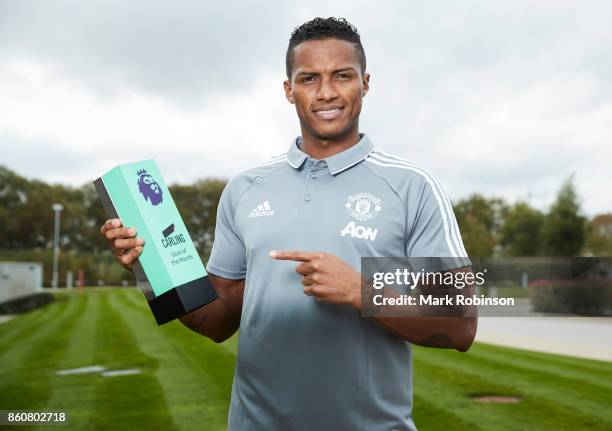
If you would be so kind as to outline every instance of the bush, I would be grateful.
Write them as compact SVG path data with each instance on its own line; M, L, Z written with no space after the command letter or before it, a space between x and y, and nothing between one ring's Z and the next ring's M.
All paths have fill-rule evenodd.
M534 311L556 313L567 313L592 316L607 316L612 315L612 282L608 279L591 279L587 280L536 280L529 285L529 293Z
M17 298L1 303L0 304L0 314L13 314L22 313L45 305L50 303L54 300L54 296L50 293L46 292L41 292Z

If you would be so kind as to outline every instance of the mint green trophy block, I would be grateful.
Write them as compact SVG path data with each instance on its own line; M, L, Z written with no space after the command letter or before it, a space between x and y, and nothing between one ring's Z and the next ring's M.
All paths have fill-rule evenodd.
M167 322L203 306L216 299L216 294L209 280L204 266L195 248L178 210L154 160L147 160L117 166L93 182L109 218L119 218L124 226L137 228L137 236L145 240L144 250L132 267L138 284L148 301L158 325Z

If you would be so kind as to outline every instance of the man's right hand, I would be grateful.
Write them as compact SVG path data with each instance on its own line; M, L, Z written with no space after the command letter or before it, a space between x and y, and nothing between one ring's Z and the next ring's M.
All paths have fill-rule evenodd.
M219 343L227 339L239 329L245 284L245 279L227 279L208 273L209 279L218 295L218 299L179 318L182 323L190 329ZM142 252L145 240L136 237L136 229L123 227L120 219L109 219L101 226L100 231L106 238L113 254L120 264L128 270L132 270L132 266Z
M122 266L131 271L133 264L143 251L144 239L140 238L136 238L136 229L132 227L130 228L123 227L120 219L109 219L104 223L100 229L101 234L107 239L113 255Z

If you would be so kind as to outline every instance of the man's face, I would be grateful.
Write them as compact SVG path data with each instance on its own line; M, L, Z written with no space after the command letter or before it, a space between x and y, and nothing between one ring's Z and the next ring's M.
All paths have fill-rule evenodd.
M284 83L287 100L294 104L304 133L308 133L317 139L330 140L340 138L358 127L358 120L362 105L362 99L368 91L369 74L362 74L357 51L352 43L334 38L306 41L294 47L292 77Z

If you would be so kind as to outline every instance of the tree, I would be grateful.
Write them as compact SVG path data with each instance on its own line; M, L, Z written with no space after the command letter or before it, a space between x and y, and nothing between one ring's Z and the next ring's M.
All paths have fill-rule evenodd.
M595 256L601 256L612 257L612 213L605 214L600 214L596 216L588 223L585 249L591 254Z
M217 209L221 195L227 181L214 179L200 180L190 185L173 185L169 187L171 193L193 241L201 257L207 258L211 251L214 235Z
M484 257L493 255L497 247L498 242L499 230L502 223L505 205L501 199L497 198L486 198L479 194L475 194L465 199L461 200L454 206L454 210L466 250L470 256Z
M16 214L26 201L29 187L29 182L24 178L4 167L0 165L0 240L3 248L16 248L22 246L22 237L18 234L20 221Z
M463 217L460 225L460 229L465 248L469 256L478 257L484 257L491 256L495 250L496 241L493 235L479 219L475 215L468 213Z
M10 250L47 249L52 247L54 224L54 214L50 207L54 203L61 203L64 207L61 216L61 246L64 251L103 253L108 253L108 245L99 232L99 227L108 218L92 183L87 183L79 187L72 187L24 178L0 165L0 248ZM208 255L212 246L217 208L222 191L226 184L226 180L206 179L187 185L170 185L171 192L193 240L203 257Z
M544 215L539 211L531 207L525 202L518 202L507 210L504 215L504 222L501 231L501 235L500 242L503 248L503 254L507 256L536 256L543 250L542 243L542 227L544 220Z
M573 182L573 175L564 182L558 193L557 198L544 220L543 231L543 236L545 251L552 256L575 256L579 255L583 247L585 240L585 225L586 219L580 213L580 206Z

